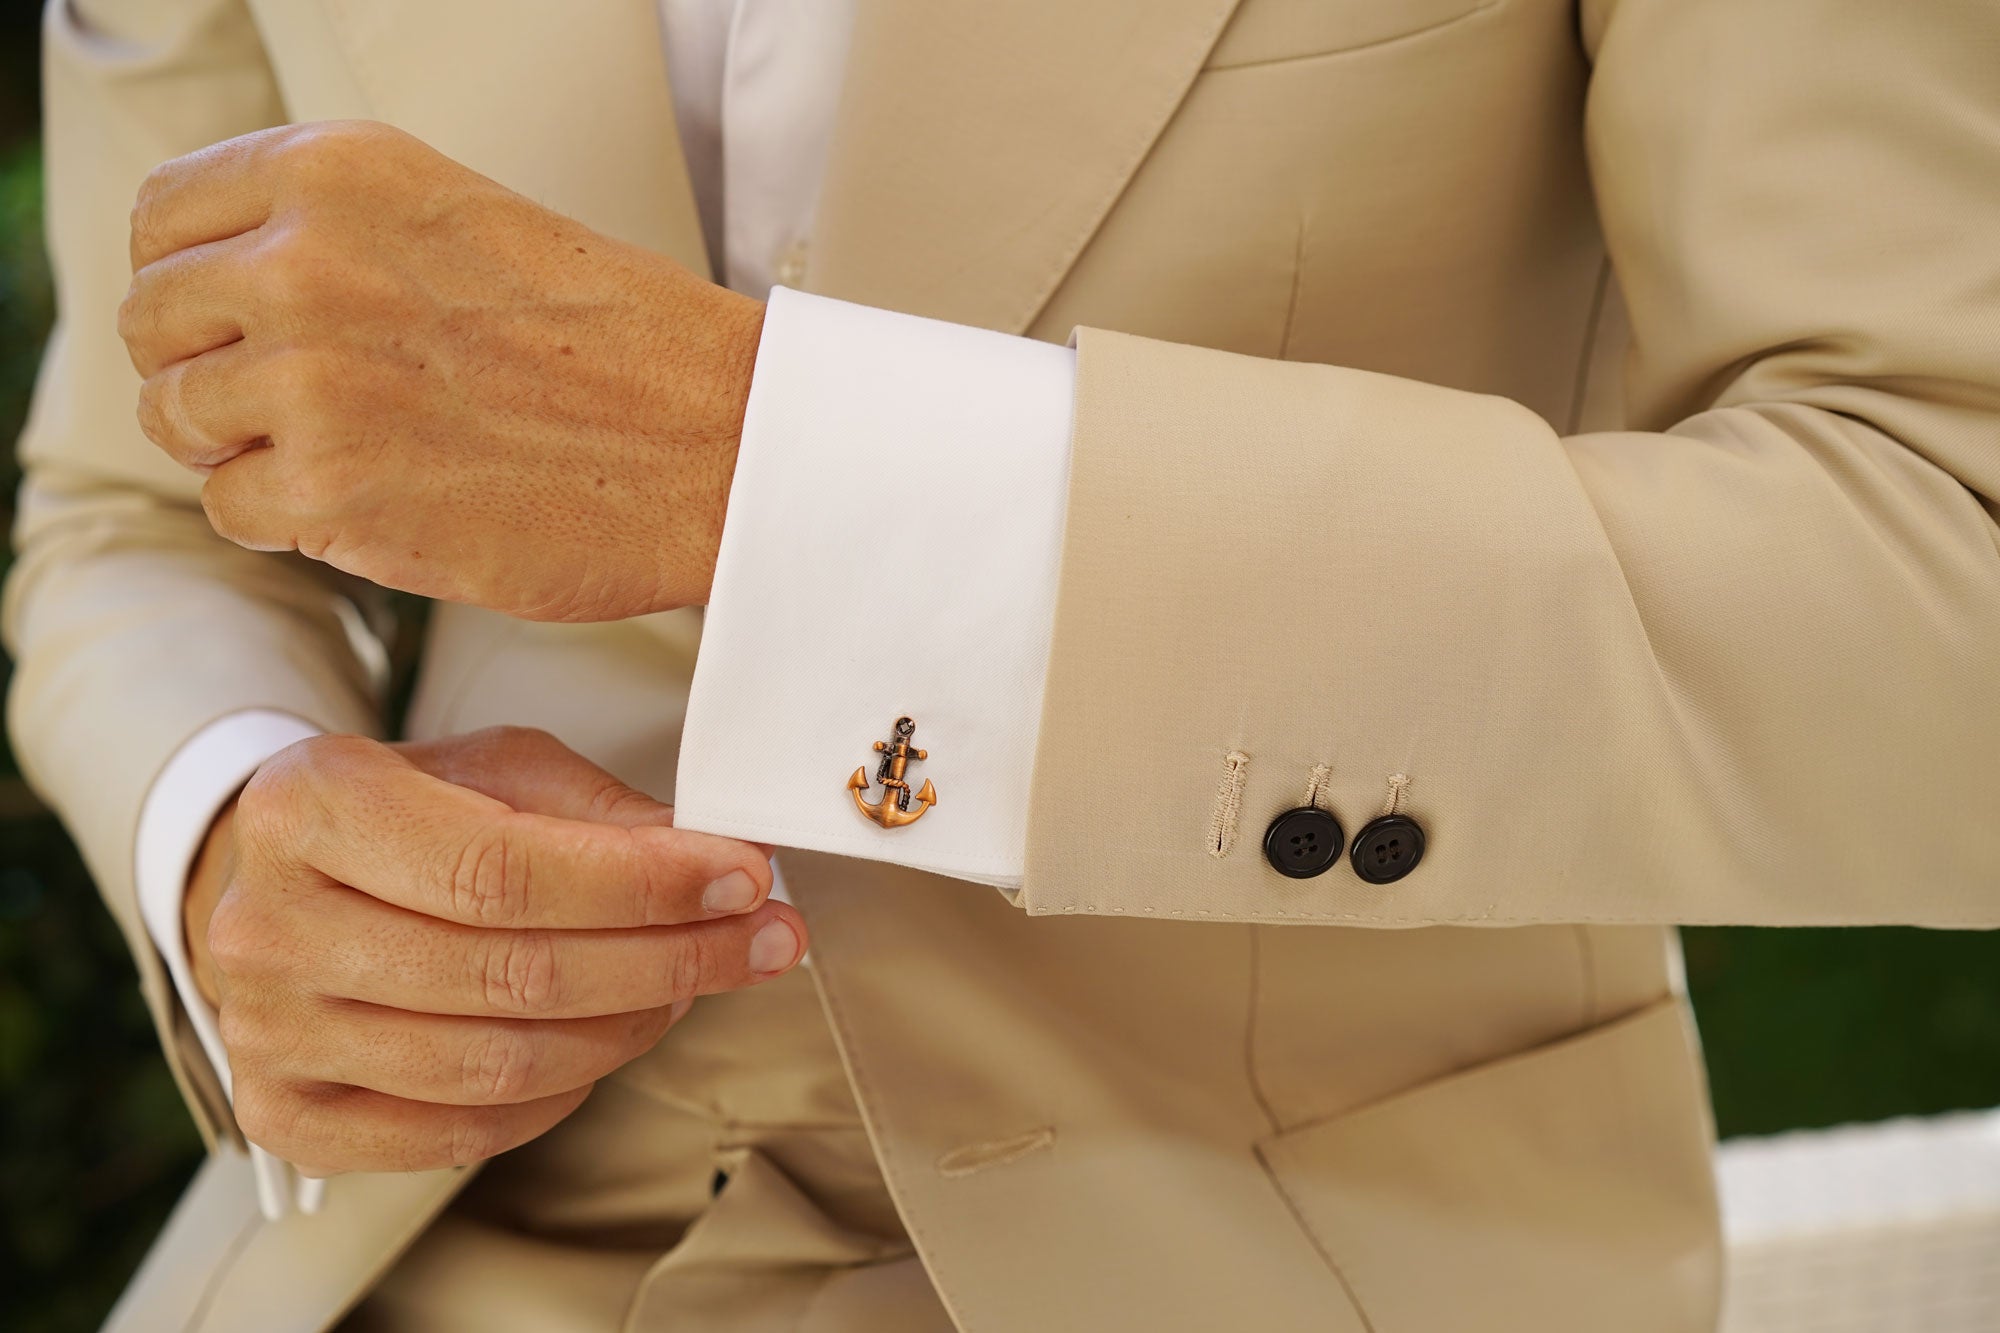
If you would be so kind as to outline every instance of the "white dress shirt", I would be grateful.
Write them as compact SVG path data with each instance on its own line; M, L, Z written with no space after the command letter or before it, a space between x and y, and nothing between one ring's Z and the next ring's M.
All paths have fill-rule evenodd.
M681 749L677 825L777 844L884 860L1004 887L1018 886L1024 863L1027 798L1052 626L1068 463L1074 354L1068 349L787 291L805 275L810 231L843 71L854 0L660 0L661 31L677 120L714 273L731 288L769 302ZM231 1076L212 1010L192 985L180 910L188 872L214 817L263 761L315 729L287 714L252 708L214 721L174 753L147 795L137 829L135 870L141 913L226 1093ZM843 783L902 714L917 719L915 743L931 752L914 776L935 781L939 807L920 823L890 832L856 813ZM322 1186L252 1147L265 1216L317 1208ZM786 761L749 781L735 761L746 745Z

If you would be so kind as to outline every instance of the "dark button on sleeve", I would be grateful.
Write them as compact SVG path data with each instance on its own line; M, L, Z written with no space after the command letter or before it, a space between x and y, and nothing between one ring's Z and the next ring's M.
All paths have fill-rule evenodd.
M1344 843L1344 831L1332 814L1316 807L1300 807L1282 813L1270 825L1264 839L1265 854L1271 865L1284 875L1295 878L1309 878L1325 872L1339 859Z
M1398 880L1415 868L1424 854L1425 836L1421 826L1405 815L1385 815L1372 820L1359 831L1352 847L1351 856L1354 871L1362 880L1374 884L1385 884Z

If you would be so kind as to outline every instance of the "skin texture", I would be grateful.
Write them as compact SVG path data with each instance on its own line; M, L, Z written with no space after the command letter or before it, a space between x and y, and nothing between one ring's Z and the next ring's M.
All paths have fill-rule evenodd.
M161 165L144 183L132 215L132 282L119 327L141 376L139 422L156 445L205 476L201 503L218 533L252 549L295 550L380 584L542 620L613 620L707 600L764 308L653 254L591 232L381 124L338 122L263 130ZM326 736L270 760L211 829L191 877L184 918L197 983L218 1009L244 1135L310 1173L417 1169L481 1159L537 1136L578 1106L596 1080L653 1046L696 995L748 986L795 965L807 938L795 911L769 902L768 849L671 829L672 811L625 787L542 733L504 730L411 747Z
M707 600L763 315L763 304L704 281L669 259L597 234L450 160L400 130L367 122L328 122L258 131L161 165L145 181L132 216L133 285L120 311L120 332L142 377L139 422L153 443L206 477L201 501L217 532L252 549L295 550L383 585L541 620L613 620Z
M211 830L194 870L184 914L198 985L216 1006L235 1081L234 1109L244 1135L310 1174L423 1169L482 1160L542 1134L580 1105L597 1080L650 1049L698 996L753 985L789 970L805 952L806 928L791 906L766 901L773 880L765 847L672 828L672 810L621 784L541 731L502 728L434 742L390 746L352 736L324 736L296 744L268 761Z

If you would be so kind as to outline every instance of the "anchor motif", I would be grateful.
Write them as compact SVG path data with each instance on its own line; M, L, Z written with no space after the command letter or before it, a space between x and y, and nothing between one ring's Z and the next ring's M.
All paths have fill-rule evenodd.
M873 742L873 749L883 755L876 777L885 790L881 802L870 804L863 797L870 785L865 765L857 768L846 784L857 808L865 817L885 828L896 828L916 822L938 801L934 786L928 779L914 796L919 805L913 814L909 808L912 795L906 773L910 760L927 760L927 751L913 747L910 742L916 726L908 716L896 719L891 742Z

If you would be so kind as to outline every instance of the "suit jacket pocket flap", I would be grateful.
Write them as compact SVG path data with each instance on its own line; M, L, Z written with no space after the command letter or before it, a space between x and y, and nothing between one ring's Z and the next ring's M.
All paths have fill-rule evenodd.
M1460 1072L1360 1109L1283 1133L1259 1145L1259 1155L1325 1258L1348 1286L1376 1333L1432 1333L1449 1329L1690 1333L1713 1328L1718 1284L1717 1227L1706 1121L1692 1110L1705 1102L1682 1006L1671 998L1627 1017L1543 1047Z

